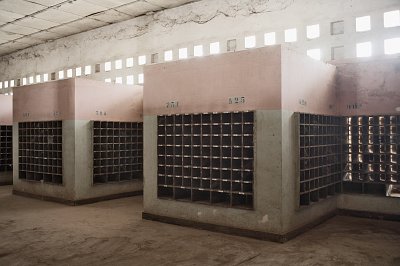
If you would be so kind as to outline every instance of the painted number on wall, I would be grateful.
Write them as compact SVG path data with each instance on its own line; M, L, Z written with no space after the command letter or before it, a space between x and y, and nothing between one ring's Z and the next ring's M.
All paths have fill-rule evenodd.
M307 101L303 99L299 99L299 103L300 105L307 106Z
M21 114L23 115L22 116L25 118L30 117L30 113L29 112L25 112Z
M228 99L228 103L231 104L244 104L245 102L245 97L231 97Z
M96 115L99 116L107 116L107 112L106 111L98 110L97 112L96 110Z
M171 101L166 103L166 108L177 108L179 106L179 102L177 101Z
M53 114L54 117L59 117L61 114L62 113L58 111L54 111Z
M351 104L347 105L347 109L359 109L363 106L362 105L361 103L354 103L356 104Z

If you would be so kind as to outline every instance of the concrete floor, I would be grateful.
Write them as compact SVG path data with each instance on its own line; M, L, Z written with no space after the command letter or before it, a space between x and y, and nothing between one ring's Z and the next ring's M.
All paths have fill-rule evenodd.
M17 196L11 194L11 186L0 187L0 265L240 265L400 265L400 223L338 216L308 232L284 244L273 243L148 221L141 220L142 197L133 197L74 207Z

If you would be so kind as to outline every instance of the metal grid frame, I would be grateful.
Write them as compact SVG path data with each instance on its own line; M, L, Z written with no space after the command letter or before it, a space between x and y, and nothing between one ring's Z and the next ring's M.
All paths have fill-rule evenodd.
M93 184L98 184L116 182L126 181L143 178L143 122L122 122L100 121L91 121L93 130Z
M59 184L63 184L62 153L62 121L40 121L38 122L20 122L19 125L18 135L19 139L19 153L18 157L19 161L19 178L24 180L33 181L42 181L48 183Z
M254 139L254 112L250 111L240 112L208 113L190 114L162 115L158 116L157 142L158 166L157 176L158 198L169 199L238 208L253 209Z
M345 132L345 157L346 165L343 178L343 187L345 192L386 195L386 185L395 184L400 184L400 148L400 116L392 115L376 115L374 116L354 116L346 117L345 122L346 131Z
M12 125L0 125L0 172L12 171L13 168L12 163Z
M343 159L343 146L342 142L343 136L343 118L337 116L333 116L299 113L298 117L299 121L299 157L300 165L299 169L300 179L300 193L299 202L300 206L308 205L335 194L341 192L342 188L342 170L344 166Z

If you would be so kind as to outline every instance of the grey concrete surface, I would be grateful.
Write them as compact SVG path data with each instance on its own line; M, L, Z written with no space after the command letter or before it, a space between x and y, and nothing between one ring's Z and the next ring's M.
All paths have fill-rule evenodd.
M338 199L337 203L337 207L340 209L362 211L367 212L387 214L400 215L400 202L399 198L391 197L383 197L371 195L355 194L342 194Z
M11 186L0 187L0 265L400 265L400 227L398 222L394 222L337 216L302 235L284 244L261 241L143 220L141 219L142 205L142 197L127 198L76 207L71 207L60 204L11 195Z

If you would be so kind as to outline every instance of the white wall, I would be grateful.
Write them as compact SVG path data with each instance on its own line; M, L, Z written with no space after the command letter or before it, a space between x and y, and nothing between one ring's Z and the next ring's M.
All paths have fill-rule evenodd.
M0 58L0 80L1 94L10 90L5 88L5 81L13 80L16 85L19 78L28 77L48 73L50 79L50 73L91 64L93 73L96 64L100 63L101 71L88 77L101 80L108 78L123 77L124 84L126 75L134 75L136 84L138 80L138 74L142 73L142 66L138 66L136 58L140 55L147 55L147 62L150 63L150 54L158 53L158 62L162 62L165 50L173 49L174 61L178 56L178 48L188 47L189 57L193 56L193 45L203 44L205 55L209 54L209 43L219 41L221 52L226 52L226 42L230 39L237 39L237 50L244 49L244 37L250 35L256 35L257 47L263 46L263 35L267 32L276 31L277 43L284 43L284 29L297 28L299 40L291 45L305 53L307 49L320 48L322 53L322 60L331 61L331 47L344 46L344 58L352 58L356 56L355 47L357 42L372 41L373 56L383 57L383 40L387 38L400 37L400 27L383 28L383 12L400 9L400 0L228 0L222 1L204 0L191 4L107 26L22 50ZM355 33L355 17L370 15L372 28L369 32ZM320 24L321 37L307 41L306 32L306 25ZM331 35L331 22L344 20L344 34ZM125 58L134 56L134 68L125 68ZM123 67L120 71L114 69L114 59L123 59ZM104 62L111 60L113 64L112 71L104 73Z

